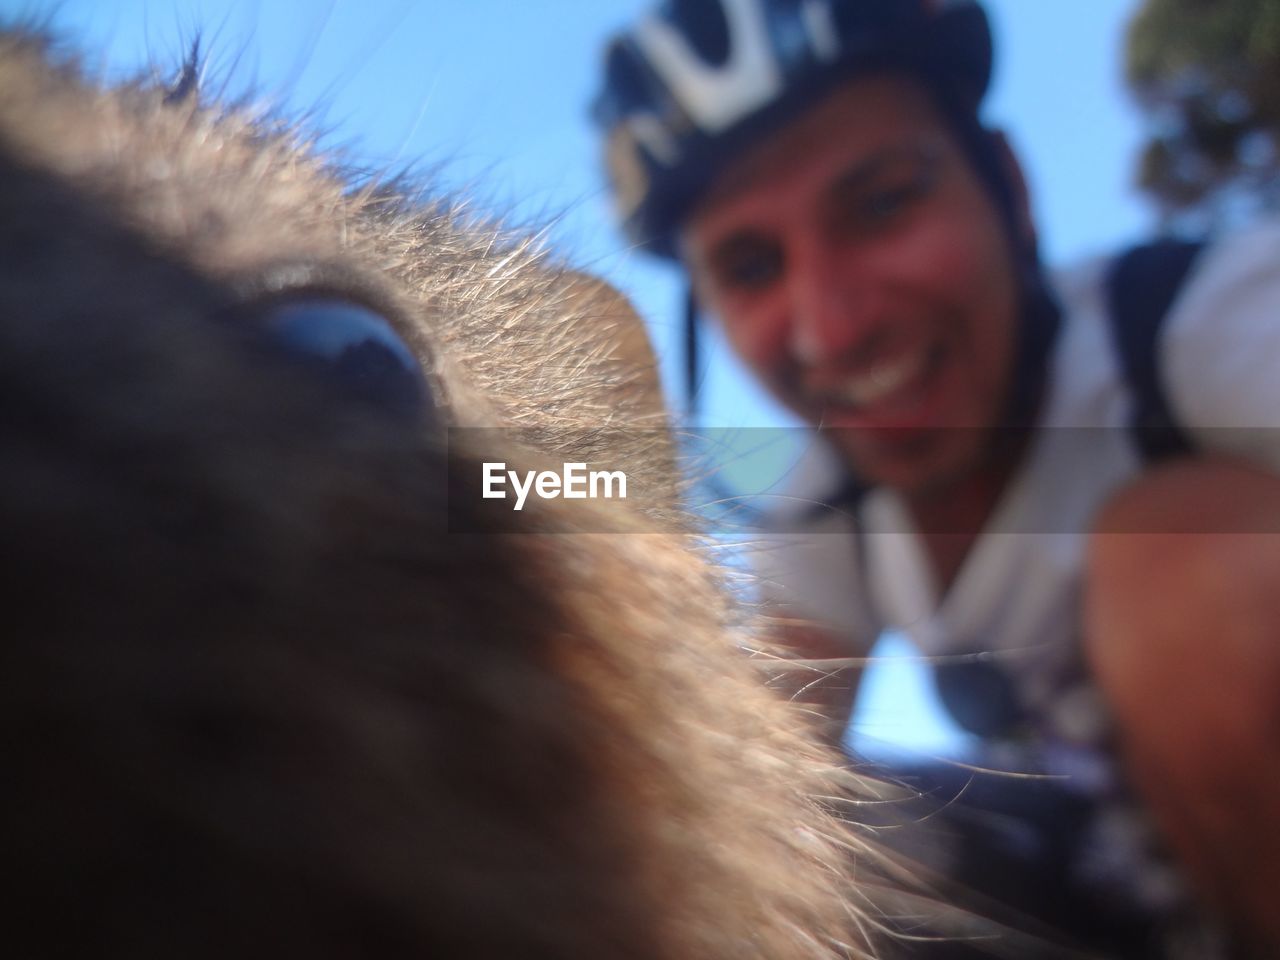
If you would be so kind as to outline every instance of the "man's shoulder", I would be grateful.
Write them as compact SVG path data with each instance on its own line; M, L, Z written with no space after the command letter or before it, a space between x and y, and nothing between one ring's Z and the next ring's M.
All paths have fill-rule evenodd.
M1159 237L1051 270L1048 280L1061 309L1065 328L1057 349L1073 343L1077 349L1067 351L1077 362L1101 363L1103 352L1116 363L1121 380L1132 381L1134 352L1140 360L1149 355L1159 381L1175 391L1182 384L1228 376L1240 358L1261 348L1273 359L1280 344L1280 217L1269 217L1197 244ZM1082 344L1088 344L1087 356L1079 356ZM1202 362L1183 362L1198 355Z
M1241 307L1248 312L1258 294L1268 298L1265 302L1274 303L1280 296L1280 216L1270 216L1258 220L1245 227L1219 236L1210 243L1191 269L1185 290L1177 305L1180 319L1208 309L1215 313L1224 308ZM1280 315L1272 310L1263 310L1248 318L1255 323L1280 323Z
M1216 240L1199 256L1168 320L1160 345L1160 366L1176 415L1196 436L1201 447L1257 460L1277 469L1280 464L1280 379L1274 374L1280 353L1280 218L1268 217Z
M1267 284L1280 296L1280 218L1280 214L1265 216L1196 244L1203 251L1180 263L1177 257L1163 257L1177 287L1177 295L1171 310L1177 314L1180 323L1193 322L1212 305L1237 299L1242 286L1255 290L1258 283ZM1051 269L1048 273L1050 284L1064 311L1071 317L1083 311L1105 316L1109 282L1116 264L1136 251L1175 246L1176 242L1169 237L1155 236L1105 253L1090 255ZM1257 318L1280 323L1280 313Z
M1280 353L1280 217L1267 217L1216 237L1194 249L1168 242L1143 248L1143 255L1097 260L1064 274L1063 287L1076 302L1094 303L1095 331L1107 329L1117 372L1135 404L1133 422L1149 426L1151 406L1143 401L1159 396L1166 415L1161 422L1171 424L1193 450L1226 452L1280 467L1280 380L1273 372ZM1114 264L1135 259L1141 268L1122 277L1128 292L1113 296L1121 273Z

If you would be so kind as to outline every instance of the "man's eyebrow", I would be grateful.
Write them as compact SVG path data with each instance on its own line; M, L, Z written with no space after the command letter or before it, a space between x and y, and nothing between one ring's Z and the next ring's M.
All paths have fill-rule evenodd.
M911 139L884 145L853 161L843 173L839 174L825 192L829 195L855 192L866 187L887 170L901 164L919 164L927 168L937 164L945 152L944 148L937 140ZM691 267L713 266L717 260L734 253L735 249L760 242L762 238L753 225L738 226L717 237L698 254L695 244L687 244L685 258ZM759 187L749 179L714 193L716 197L730 197Z
M858 190L870 183L887 170L905 164L916 164L926 167L932 167L941 159L943 151L937 143L913 141L886 146L857 161L834 180L828 192L840 193Z
M857 187L874 178L886 168L902 162L913 162L936 163L946 153L943 145L936 139L911 138L899 141L875 148L869 153L852 161L846 170L837 176L835 182L838 187L847 188ZM702 203L731 201L735 197L761 188L755 176L748 175L723 181L709 193Z

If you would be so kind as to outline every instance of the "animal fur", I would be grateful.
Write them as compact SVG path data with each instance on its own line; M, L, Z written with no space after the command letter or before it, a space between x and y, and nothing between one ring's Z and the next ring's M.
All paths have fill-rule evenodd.
M0 41L0 540L8 594L0 704L5 753L6 952L9 956L607 958L812 958L865 956L870 940L852 876L870 857L830 810L847 785L791 707L773 699L741 653L743 621L682 522L654 372L640 325L614 294L490 229L461 227L447 204L425 204L388 184L351 189L299 135L156 88L98 89L28 36ZM241 342L262 304L297 289L375 305L419 356L435 398L431 415L411 428L363 409L334 409L312 375L258 356ZM611 534L563 535L604 521L594 508L546 503L517 515L446 504L449 483L495 453L519 467L614 456L642 471L640 506L606 504ZM524 444L497 433L446 454L446 429L520 426Z

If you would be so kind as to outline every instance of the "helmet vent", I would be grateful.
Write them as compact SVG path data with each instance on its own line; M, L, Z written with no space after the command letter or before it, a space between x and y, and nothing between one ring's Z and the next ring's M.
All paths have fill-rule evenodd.
M731 50L729 26L725 13L718 0L669 0L662 16L679 30L691 47L708 66L721 67L728 62Z
M618 116L626 116L634 112L638 112L650 106L653 83L644 74L633 53L620 41L616 41L611 45L606 58L606 84L612 95L613 108Z

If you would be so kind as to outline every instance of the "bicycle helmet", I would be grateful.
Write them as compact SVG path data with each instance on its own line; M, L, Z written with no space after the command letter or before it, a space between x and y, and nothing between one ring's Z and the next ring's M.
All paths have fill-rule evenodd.
M611 41L606 51L604 88L592 108L595 121L607 132L606 160L621 223L632 241L660 255L675 258L677 231L708 185L730 161L853 75L879 69L901 69L921 78L960 131L962 141L1002 201L1007 190L980 137L976 137L978 107L989 83L993 49L986 14L974 0L666 0L657 10Z

